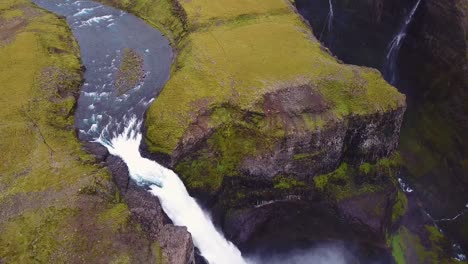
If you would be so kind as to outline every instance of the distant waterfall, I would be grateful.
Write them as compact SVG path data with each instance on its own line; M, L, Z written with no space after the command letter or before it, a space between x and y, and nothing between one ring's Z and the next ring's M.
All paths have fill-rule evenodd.
M329 6L328 23L328 31L331 32L332 28L334 14L332 0L329 0Z
M405 19L404 23L401 28L397 34L393 39L389 45L388 52L386 56L386 60L384 66L384 75L388 82L394 85L397 81L397 72L396 65L400 49L405 38L406 38L407 30L420 4L421 0L418 0L414 7Z
M327 20L325 25L324 25L321 33L319 39L320 41L322 38L322 36L325 30L326 27L327 29L329 34L330 34L333 28L333 25L334 13L332 0L329 0L329 12L327 16Z

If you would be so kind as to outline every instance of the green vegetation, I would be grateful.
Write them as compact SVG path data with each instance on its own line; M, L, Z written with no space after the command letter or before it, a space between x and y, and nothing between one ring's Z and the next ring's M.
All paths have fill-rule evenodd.
M256 132L234 124L225 127L224 129L216 131L212 137L208 140L209 152L205 150L201 150L186 158L179 162L175 170L183 176L189 188L198 189L202 189L208 192L213 192L219 189L223 180L224 176L240 176L237 169L244 158L260 153L269 149L269 145L268 138L265 138L260 135L256 136Z
M340 64L322 48L309 29L286 1L276 0L261 2L250 0L235 1L231 0L213 1L199 0L185 1L163 0L100 0L135 14L160 29L173 40L173 46L177 51L177 58L171 79L147 112L145 139L150 151L171 155L177 146L187 138L193 138L193 133L199 133L189 129L191 124L198 121L202 133L215 132L206 134L207 149L201 149L177 162L176 170L184 179L190 189L204 189L210 193L219 189L225 176L238 176L238 166L247 158L266 153L289 133L317 131L326 128L328 123L352 114L362 115L394 109L404 103L404 97L384 81L378 72L371 69ZM329 106L324 114L300 113L292 128L281 116L267 116L264 110L265 94L300 86L306 86ZM298 160L312 158L314 154L306 153L293 157ZM174 33L172 38L168 30Z
M433 226L424 226L427 233L427 239L429 240L429 244L422 242L420 237L404 227L400 227L396 233L390 237L388 243L392 250L392 254L397 264L416 263L457 263L448 256L444 255L442 248L447 242L443 235Z
M130 213L126 204L124 203L118 203L114 205L113 206L113 207L103 212L99 215L98 220L107 226L109 226L115 231L126 227L130 219Z
M305 187L306 185L306 183L302 181L300 181L294 178L282 176L276 176L274 179L274 187L275 189L284 190L292 190L290 189Z
M83 151L74 131L73 118L75 98L82 80L81 66L78 47L64 19L60 19L51 13L40 9L27 0L0 0L0 23L2 27L0 34L0 82L3 86L0 90L0 136L0 148L2 152L0 156L0 245L0 262L13 263L66 263L70 262L91 263L108 263L122 259L129 263L142 262L153 258L149 242L142 232L127 224L129 212L126 206L114 203L114 194L111 179L107 169L94 164L94 158Z
M398 190L395 204L393 205L392 212L392 223L394 223L400 219L406 212L408 204L408 201L406 196L402 191Z
M182 7L187 11L189 33L186 37L186 43L180 51L177 63L177 69L158 98L148 111L146 124L148 131L146 138L150 151L171 154L181 140L190 125L200 114L208 110L228 103L246 111L263 114L262 103L266 93L289 87L309 85L317 92L323 95L326 102L332 107L326 119L341 118L350 114L366 114L395 108L403 103L404 97L382 79L379 73L374 70L340 64L332 57L322 50L319 43L296 14L291 11L287 3L282 1L269 1L268 4L246 0L241 2L229 0L206 3L206 1L195 0L182 3Z
M176 49L182 46L183 40L186 33L186 26L183 22L186 16L185 12L175 0L97 0L100 2L111 5L136 15L144 20L149 24L159 29L171 42Z
M155 256L156 262L156 263L161 264L167 264L168 262L166 258L163 253L163 251L161 247L158 242L154 242L156 243L153 243L152 248L153 256Z
M73 211L65 209L59 209L50 207L31 212L24 213L13 221L9 221L3 226L0 241L0 256L5 257L13 262L24 263L35 261L41 262L50 258L63 240L66 240L66 235L60 232L65 225L67 220L73 215Z
M395 173L400 165L400 157L398 153L394 153L390 158L381 159L374 164L364 163L358 168L354 168L346 163L342 163L336 170L330 173L313 177L315 188L318 190L325 193L334 199L340 201L352 197L368 193L372 193L384 190L389 184L396 187ZM400 200L407 199L402 192L402 196Z
M370 170L371 172L372 166L370 163L364 163L359 166L359 170L365 174L369 174Z
M118 90L119 96L125 93L139 84L143 80L144 76L143 63L143 59L140 54L133 50L129 49L125 49L123 53L122 60L120 65L118 69L115 83L116 89Z

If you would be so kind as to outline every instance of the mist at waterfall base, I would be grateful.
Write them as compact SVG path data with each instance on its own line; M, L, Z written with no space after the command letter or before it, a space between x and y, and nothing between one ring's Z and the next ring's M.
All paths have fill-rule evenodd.
M258 253L256 255L249 257L249 263L262 264L260 263L277 264L318 264L337 264L360 263L358 258L355 257L350 250L341 243L322 243L322 244L303 249L298 249L287 252L280 253L272 252L271 251Z

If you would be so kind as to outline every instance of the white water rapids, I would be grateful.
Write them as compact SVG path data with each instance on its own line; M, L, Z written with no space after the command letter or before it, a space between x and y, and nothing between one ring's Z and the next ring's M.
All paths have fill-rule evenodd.
M200 251L202 256L211 264L245 264L246 262L235 245L225 239L221 233L214 226L210 218L201 208L197 203L188 193L183 183L173 171L164 167L153 161L142 157L139 151L142 135L140 131L141 123L136 117L132 117L127 123L123 133L116 135L110 140L104 138L104 132L97 141L106 147L112 155L120 157L128 166L130 177L138 183L150 186L152 194L158 197L165 212L175 225L182 226L186 226L188 230L191 234L195 245Z

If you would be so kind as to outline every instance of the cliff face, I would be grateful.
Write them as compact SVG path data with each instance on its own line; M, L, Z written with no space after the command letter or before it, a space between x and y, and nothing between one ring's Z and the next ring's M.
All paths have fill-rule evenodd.
M468 158L468 123L466 119L468 112L468 89L468 40L467 36L468 28L468 7L466 1L429 1L425 2L424 8L418 17L419 21L409 33L408 42L402 49L401 66L403 78L415 78L409 84L417 89L413 93L409 93L409 100L417 103L410 103L407 125L403 132L401 148L408 165L409 173L415 184L417 189L421 191L421 198L425 203L430 205L430 212L436 218L443 218L457 214L464 209L468 199L466 189L468 185L468 168L465 163ZM465 249L468 248L468 239L466 219L443 223L444 228L451 237L462 243Z
M466 140L467 126L467 71L467 8L466 1L435 1L429 0L421 2L409 28L397 62L400 79L396 86L407 95L408 107L405 120L403 124L399 150L403 159L404 175L414 185L419 197L432 215L437 219L455 215L464 210L467 199L466 188L468 183L466 162L468 145ZM332 31L325 30L321 39L338 57L346 62L375 67L381 70L389 44L403 22L405 17L417 1L390 1L374 0L372 1L334 1L335 14ZM314 28L326 26L326 16L328 8L326 1L299 1L295 1L300 12L310 21ZM443 225L448 235L466 246L466 225L461 224L462 220L451 222L444 222Z
M150 152L165 156L166 163L180 175L191 192L213 210L215 219L234 241L246 249L272 240L283 244L305 241L336 239L359 240L363 249L380 255L385 249L385 233L390 224L397 186L393 173L382 173L381 178L363 175L376 175L386 167L377 163L390 156L397 147L399 132L406 106L404 97L384 81L376 70L341 64L323 49L294 9L281 1L272 1L267 4L249 1L249 5L240 6L234 1L223 1L224 8L202 1L180 2L187 14L188 32L181 47L176 69L168 83L147 113L146 128L146 144ZM310 226L308 213L320 211L324 217L315 217L316 226ZM360 173L358 167L365 163L376 171L370 174ZM290 232L277 232L278 226L292 226ZM294 213L293 208L302 208L306 214ZM309 231L299 235L302 226ZM355 227L345 232L348 223ZM322 226L323 232L313 235ZM341 227L335 230L331 222ZM273 221L269 228L261 229ZM367 207L375 208L368 212Z
M110 156L105 148L101 146L93 144L88 144L88 149L94 153L102 153L106 163L112 173L114 181L127 204L132 217L135 221L139 223L151 241L156 241L152 248L156 263L178 263L191 264L195 263L195 256L192 238L186 227L174 226L167 217L164 212L158 199L142 187L137 185L129 176L126 164L118 157Z
M399 133L405 107L400 106L394 110L362 116L354 115L341 119L320 120L321 124L315 124L311 129L306 122L314 122L322 116L333 115L328 113L326 103L315 97L312 87L303 87L292 88L266 95L264 105L266 114L239 110L231 106L217 108L208 114L199 116L196 122L190 126L172 157L172 165L186 176L190 184L197 185L206 191L213 185L202 177L209 177L209 172L217 169L218 164L228 163L227 159L232 159L232 169L226 174L232 176L246 174L250 177L272 178L278 175L289 175L300 180L307 180L314 176L335 170L343 161L358 165L364 162L375 162L381 158L389 156L397 147ZM194 168L190 165L197 160L201 162L196 165L203 166L207 173L196 174L189 172ZM228 121L213 126L221 112L229 117ZM267 128L261 127L266 124Z
M275 1L268 5L253 4L246 9L239 8L236 4L226 1L225 5L232 5L232 9L218 9L202 2L181 3L187 14L190 31L179 57L180 68L176 70L163 91L148 112L146 141L149 151L164 154L170 157L170 165L184 177L189 187L213 193L220 189L224 176L240 176L245 173L259 177L273 177L280 174L290 174L302 179L334 170L343 161L350 161L357 164L365 160L372 162L388 155L395 149L405 106L404 97L385 82L375 70L341 64L326 53L291 7L281 1Z
M314 30L314 35L340 59L347 63L366 66L381 69L384 63L388 46L394 36L398 31L404 21L404 17L412 7L413 1L405 0L390 1L382 0L332 1L333 13L333 19L329 20L330 7L328 1L312 0L297 0L295 3L300 14L311 23Z

